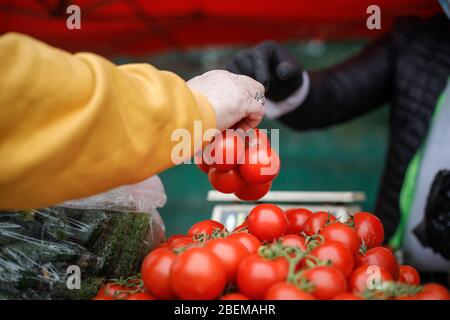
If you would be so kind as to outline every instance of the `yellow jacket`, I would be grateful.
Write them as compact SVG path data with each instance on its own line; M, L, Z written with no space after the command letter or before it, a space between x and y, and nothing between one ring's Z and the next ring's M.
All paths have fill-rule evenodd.
M203 120L203 130L215 127L215 112L205 97L189 90L184 81L173 73L158 70L147 64L131 64L118 67L101 57L90 53L72 54L49 46L25 35L10 33L0 37L0 209L40 207L101 192L119 185L138 182L173 165L170 156L172 147L175 143L170 138L174 128L184 128L193 132L194 120Z

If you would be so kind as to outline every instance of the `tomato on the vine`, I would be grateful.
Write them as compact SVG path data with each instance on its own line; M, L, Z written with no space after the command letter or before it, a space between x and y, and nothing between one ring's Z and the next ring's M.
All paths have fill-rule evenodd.
M205 247L215 254L222 262L224 266L225 270L227 274L227 278L229 283L234 283L236 276L237 270L242 259L250 253L245 246L237 240L227 237L229 238L220 238L214 239L206 243Z
M295 234L287 234L282 238L281 243L283 246L296 247L300 249L302 251L306 251L307 249L306 241L305 238Z
M260 240L269 242L284 235L286 231L288 226L288 222L286 217L282 209L275 205L271 204L260 204L253 208L250 212L247 219L249 232L256 236Z
M363 254L358 255L355 262L357 267L364 264L371 265L375 265L383 267L391 274L394 280L397 280L399 275L399 265L392 251L384 247L377 247L370 249Z
M178 237L170 240L170 242L168 239L167 246L168 248L172 250L176 250L191 245L195 243L194 239L192 237L182 236L183 237Z
M285 258L277 258L273 260L269 260L262 257L255 253L247 256L240 264L237 275L237 285L240 292L252 299L262 299L267 290L275 283L285 280L288 274L289 264Z
M245 180L250 183L259 185L268 183L275 179L279 172L280 168L280 160L278 155L270 146L260 145L255 145L246 149L244 156L244 163L239 165L239 172L243 178Z
M177 256L172 250L164 248L158 248L149 253L144 259L141 266L141 274L144 285L151 294L161 299L172 299L176 298L175 294L172 290L170 280L170 271L173 264L177 257Z
M279 282L272 285L265 293L264 300L317 300L313 295L302 290L298 288L293 284L285 282Z
M385 268L380 266L366 265L362 265L353 270L352 274L349 276L348 281L349 289L353 292L358 293L362 293L368 289L374 289L378 281L380 284L386 281L393 281L393 277ZM369 288L367 284L374 287Z
M234 193L236 197L242 200L247 201L255 201L261 198L267 194L271 188L272 182L260 185L256 185L246 182Z
M304 226L304 232L308 235L313 235L319 232L326 224L331 223L336 221L336 218L330 213L322 211L318 212L316 212L311 215L306 222Z
M254 146L255 145L259 145L266 146L270 147L270 143L268 138L265 132L257 128L253 128L255 129L251 129L245 133L245 142L248 147Z
M240 176L237 169L233 168L227 171L221 171L215 168L211 168L208 174L208 178L212 186L218 191L224 193L233 193L239 190L244 184L244 182Z
M335 222L330 224L323 227L319 234L322 235L325 240L332 241L336 241L341 243L348 248L350 252L354 255L358 254L361 242L361 240L352 228L345 224L339 222Z
M327 241L320 245L311 251L310 254L315 257L321 260L326 261L330 261L331 265L339 269L344 275L346 277L352 272L354 264L354 260L353 255L343 244L335 241Z
M384 228L380 220L374 215L370 213L366 212L359 212L353 215L353 221L356 234L360 237L363 243L368 249L379 246L383 243L384 239Z
M249 298L244 295L240 293L228 293L230 294L226 294L221 297L220 300L250 300Z
M128 295L128 297L124 300L156 300L155 297L154 297L147 293L143 292L137 292L139 293L135 293Z
M205 147L203 156L206 160L208 164L217 169L222 171L226 171L231 169L235 167L240 162L242 157L244 153L245 147L242 137L234 132L227 130L221 134L216 136L212 142Z
M225 230L225 229L224 225L219 222L212 220L204 220L199 222L198 222L191 226L187 233L188 238L189 237L194 237L200 235L210 235L214 232L220 232Z
M170 273L170 282L173 290L181 299L196 300L207 300L219 297L222 292L225 288L227 281L227 277L225 269L221 260L213 253L209 249L202 247L193 247L178 255L172 266Z
M414 267L407 265L400 265L399 270L399 282L405 283L413 285L419 285L420 283L420 276L418 272Z
M362 298L357 295L354 294L349 292L343 292L345 293L341 293L332 298L331 300L363 300Z
M294 209L289 209L285 211L286 216L289 222L289 224L288 229L286 233L289 234L298 234L304 231L305 226L306 222L312 214L312 212L307 209L303 208L292 208Z
M110 282L105 284L102 288L100 288L98 292L95 300L121 300L125 299L132 290L132 289L113 282Z
M228 239L233 239L238 241L245 246L249 253L255 253L262 244L261 243L253 234L241 232L239 233L233 233L227 236Z
M423 286L421 292L420 292L415 296L419 300L450 300L450 294L448 290L448 289L441 285L436 283L428 283Z
M232 233L244 232L248 232L248 223L246 220L239 225L233 229Z
M339 269L332 266L318 266L311 269L304 270L303 277L308 281L313 284L314 288L312 294L318 299L323 300L327 300L331 299L337 295L346 291L347 289L347 284L346 279L342 272Z

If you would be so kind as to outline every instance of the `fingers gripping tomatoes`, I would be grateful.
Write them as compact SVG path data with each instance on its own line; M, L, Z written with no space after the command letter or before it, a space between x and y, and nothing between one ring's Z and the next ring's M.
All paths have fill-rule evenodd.
M357 235L353 229L347 225L339 222L337 222L327 225L319 232L325 240L332 241L336 241L341 243L346 246L353 255L356 255L359 251L361 240Z
M219 297L222 292L225 288L227 281L227 275L221 260L213 253L209 249L201 247L194 247L188 249L177 257L172 266L170 274L170 282L173 290L181 299L198 300L207 300Z
M288 226L288 222L286 217L282 209L275 205L271 204L261 204L253 208L250 212L247 219L249 232L255 235L259 240L264 241L270 242L275 239L284 235L286 231Z
M285 212L287 218L289 222L288 231L287 229L287 234L298 234L304 231L305 226L306 222L312 214L312 212L306 209L302 208L293 208L295 209L290 209L286 211Z
M237 240L235 240L228 238L217 238L219 239L214 239L206 243L205 247L215 254L222 262L224 266L225 270L227 274L227 278L229 283L234 283L236 276L237 270L242 259L249 254L249 252L246 247Z
M237 275L237 285L240 291L251 299L262 299L269 287L278 282L285 280L287 276L289 267L287 260L283 258L279 258L272 260L268 260L259 256L256 252L255 254L248 255L240 264Z
M145 257L141 266L141 274L144 285L151 294L161 299L172 299L176 298L175 294L172 290L170 282L170 269L177 256L173 251L165 248L160 248L152 251Z
M223 193L233 193L239 190L244 184L244 182L235 168L233 168L227 171L220 171L215 168L211 168L208 173L208 177L211 184L215 189Z
M346 280L344 276L340 270L334 267L330 266L319 266L304 271L304 277L313 284L314 288L312 293L316 298L326 300L332 299L332 298L341 293L344 293L347 289L347 285Z
M202 234L206 235L210 235L215 231L224 231L225 229L224 225L216 221L212 220L204 220L194 224L188 231L187 236L191 238Z
M366 212L360 212L353 215L353 221L356 234L359 236L365 246L369 249L374 247L379 246L383 243L384 239L384 228L380 220L374 215L370 213Z

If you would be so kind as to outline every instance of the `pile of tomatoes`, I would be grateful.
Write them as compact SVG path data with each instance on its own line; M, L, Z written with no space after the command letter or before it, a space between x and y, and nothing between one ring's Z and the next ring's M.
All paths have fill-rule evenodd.
M137 279L128 280L128 285L119 290L117 286L125 284L110 283L100 290L96 299L144 299L211 299L234 300L260 299L275 300L315 300L319 299L350 300L373 299L434 299L449 300L450 296L447 288L435 283L420 285L419 273L410 265L399 265L392 251L382 245L384 238L383 225L375 215L365 212L356 213L345 222L339 221L327 212L312 212L303 208L284 210L273 204L260 204L252 209L244 222L230 233L218 221L206 220L194 224L185 235L174 235L147 255L142 264L140 288L136 283ZM113 296L105 294L108 290L113 292Z
M202 153L197 155L195 161L201 170L208 174L209 181L214 188L223 193L234 193L240 200L252 201L260 199L270 190L272 182L278 174L280 169L280 160L278 155L271 147L266 134L261 130L253 129L241 134L237 131L228 129L214 139L212 143L205 147Z

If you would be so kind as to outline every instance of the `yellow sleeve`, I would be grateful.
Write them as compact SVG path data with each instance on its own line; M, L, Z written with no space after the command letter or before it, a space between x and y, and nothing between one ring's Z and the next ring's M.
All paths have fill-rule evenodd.
M205 97L189 90L184 81L173 73L160 71L147 64L135 64L118 67L101 57L88 53L70 54L23 35L11 33L0 37L0 209L40 207L101 192L119 185L138 182L173 165L170 157L172 146L178 142L171 142L171 134L175 128L184 128L192 132L195 120L202 120L203 130L215 127L215 113Z

